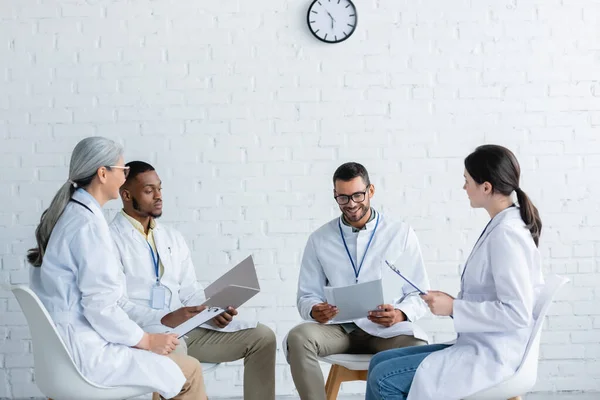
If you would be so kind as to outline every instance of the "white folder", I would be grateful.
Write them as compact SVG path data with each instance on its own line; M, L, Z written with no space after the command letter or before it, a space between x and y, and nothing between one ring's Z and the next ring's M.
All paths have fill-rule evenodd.
M207 306L207 309L174 328L171 332L176 333L181 337L193 329L207 322L216 316L226 311L228 307L238 308L260 292L260 288L256 271L252 256L246 258L211 284L205 288L205 294L206 300L201 304Z

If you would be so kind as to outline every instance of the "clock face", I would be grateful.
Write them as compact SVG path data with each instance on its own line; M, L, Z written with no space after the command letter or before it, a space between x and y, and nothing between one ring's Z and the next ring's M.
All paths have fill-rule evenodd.
M314 36L320 40L327 43L338 43L347 39L355 31L357 23L357 15L355 5L349 0L315 0L308 9L307 22L310 29Z

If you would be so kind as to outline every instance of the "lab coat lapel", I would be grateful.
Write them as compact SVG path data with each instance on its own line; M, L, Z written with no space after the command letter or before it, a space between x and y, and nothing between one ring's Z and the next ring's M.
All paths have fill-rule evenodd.
M128 239L131 239L145 246L148 246L146 241L141 234L127 219L120 211L116 217L121 231L125 234Z
M86 194L80 192L80 190L76 190L72 195L71 198L77 202L81 203L91 211L96 217L101 218L106 222L106 220L98 203L89 198ZM80 189L83 190L85 189Z
M519 208L513 207L509 207L498 214L492 220L487 227L482 235L476 243L467 260L465 264L465 269L466 266L473 256L485 241L494 228L497 226L516 210Z

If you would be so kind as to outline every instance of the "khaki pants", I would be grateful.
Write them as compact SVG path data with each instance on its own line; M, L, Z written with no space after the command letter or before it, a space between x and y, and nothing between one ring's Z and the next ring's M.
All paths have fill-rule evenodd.
M304 323L293 328L290 332L287 339L288 353L288 358L294 383L302 400L325 400L324 378L317 358L333 354L345 353L364 354L374 354L385 350L403 347L422 345L428 344L412 336L402 335L386 339L370 335L357 327L349 334L339 325L327 325L312 323Z
M176 400L207 400L204 382L200 363L193 358L184 355L171 353L168 357L172 359L181 369L186 379L186 381L180 393L171 399ZM158 393L153 393L152 400L157 400L164 399Z
M275 400L275 375L276 337L272 330L265 325L259 324L256 328L247 329L235 332L220 332L201 328L197 328L189 332L185 341L180 340L180 344L174 352L180 354L187 354L202 362L214 363L229 362L244 358L244 381L243 396L244 400Z

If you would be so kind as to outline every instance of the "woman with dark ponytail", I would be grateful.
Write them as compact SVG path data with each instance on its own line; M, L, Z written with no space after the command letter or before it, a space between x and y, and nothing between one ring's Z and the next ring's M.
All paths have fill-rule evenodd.
M159 393L164 398L206 400L200 364L192 357L170 354L179 342L175 334L152 334L144 332L118 305L124 291L123 284L122 267L113 247L113 242L101 208L106 202L119 197L119 189L125 181L129 168L124 165L122 146L110 140L100 137L90 137L79 141L72 153L68 178L53 198L49 208L43 214L35 233L37 245L28 252L28 260L33 266L30 279L32 289L38 296L50 315L74 362L83 376L97 384L105 386L140 386Z
M421 296L434 315L451 317L458 335L455 344L436 344L391 350L379 353L373 357L369 368L366 400L392 399L411 400L455 400L464 398L496 384L513 375L521 363L533 326L533 306L543 283L540 254L538 248L542 226L538 211L524 191L520 187L520 167L514 154L503 146L485 145L479 147L465 159L464 188L473 208L484 208L491 218L475 245L465 264L461 276L461 290L456 298L440 291L431 291ZM517 205L512 200L513 191L516 195Z

